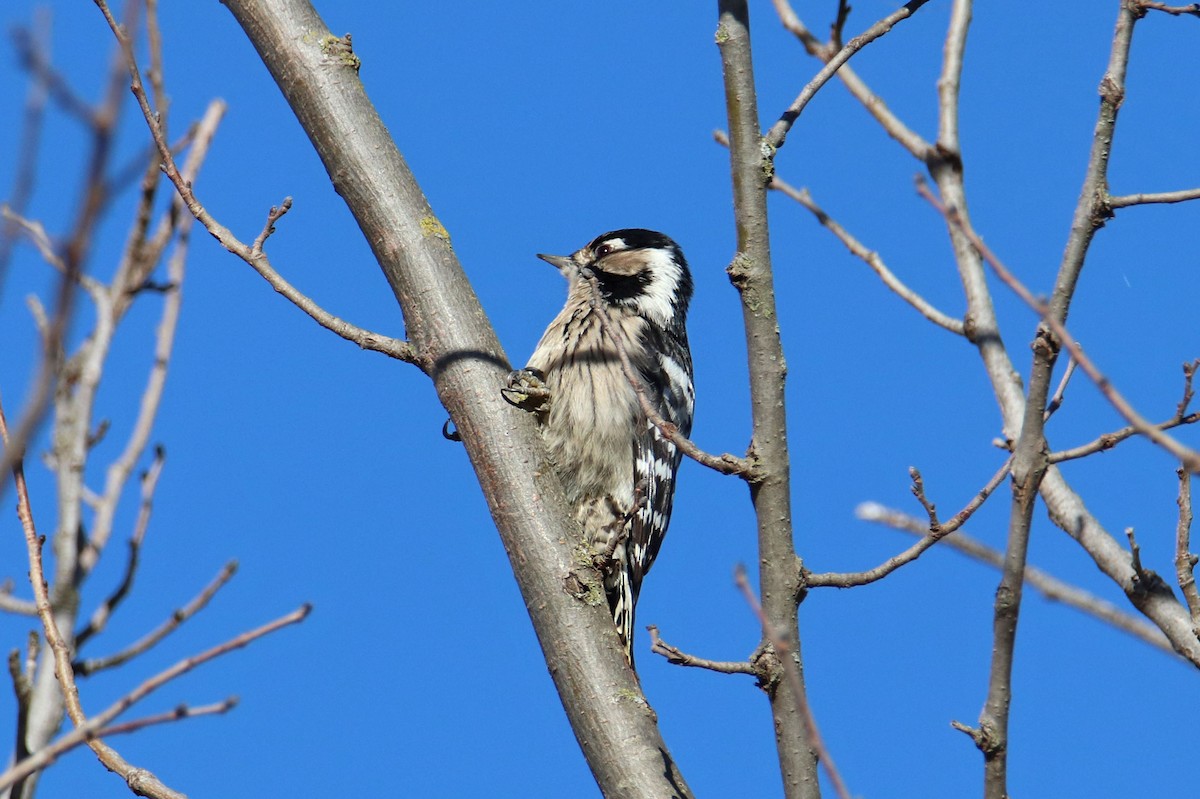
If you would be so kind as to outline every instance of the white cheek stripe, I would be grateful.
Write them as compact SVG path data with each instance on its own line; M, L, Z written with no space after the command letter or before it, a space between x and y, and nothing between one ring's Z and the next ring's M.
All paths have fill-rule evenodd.
M653 277L639 300L639 304L642 314L661 327L667 327L675 313L673 303L682 274L679 266L667 252L662 250L644 250L648 264L648 270Z

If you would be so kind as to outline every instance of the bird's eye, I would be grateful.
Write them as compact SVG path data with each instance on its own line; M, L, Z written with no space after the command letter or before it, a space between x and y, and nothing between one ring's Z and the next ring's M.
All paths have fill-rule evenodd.
M613 244L605 243L598 246L595 251L595 256L598 258L604 257L614 251Z

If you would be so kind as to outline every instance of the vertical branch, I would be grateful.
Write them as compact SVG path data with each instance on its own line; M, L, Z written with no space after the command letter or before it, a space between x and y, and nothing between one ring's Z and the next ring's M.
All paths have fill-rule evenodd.
M1012 503L1008 543L1002 579L995 599L994 640L988 694L975 738L985 758L985 798L992 799L1007 798L1007 763L1009 710L1011 702L1011 672L1033 506L1048 468L1047 446L1044 437L1045 414L1053 370L1061 343L1045 321L1039 324L1033 346L1033 360L1022 428L1014 451ZM1065 322L1093 233L1104 223L1108 162L1117 113L1124 96L1125 74L1137 11L1129 3L1121 2L1109 64L1100 87L1101 102L1081 197L1077 205L1067 243L1045 316L1053 322ZM946 62L948 72L952 61L949 44L953 34L948 39ZM950 122L944 119L938 141L950 128ZM965 225L958 233L964 236L968 233ZM959 4L951 22L953 30Z
M1018 433L1017 423L1023 408L1024 398L1021 384L1005 349L981 257L958 227L947 222L947 231L951 241L967 305L964 321L966 337L977 347L1003 412L1005 438L1015 440ZM959 95L963 58L972 11L972 0L955 0L944 48L943 69L937 84L939 105L937 142L922 153L928 170L946 206L954 208L967 225L970 219L964 182L962 157L958 131Z
M1146 11L1133 3L1121 0L1108 65L1099 86L1100 106L1084 181L1074 215L1058 278L1049 302L1051 313L1058 321L1065 323L1070 302L1089 247L1096 232L1113 213L1108 205L1107 173L1117 116L1125 96L1125 81L1134 25Z
M1008 535L1001 580L995 595L993 629L993 649L986 700L974 738L984 757L984 795L986 799L1007 799L1007 763L1009 710L1011 703L1011 677L1033 511L1041 483L1049 466L1048 454L1044 436L1045 409L1057 350L1040 327L1034 343L1034 361L1023 423L1014 452L1012 471L1012 494Z
M771 155L760 133L751 51L748 10L746 0L718 0L719 20L717 39L722 62L730 139L730 154L738 250L727 272L741 296L748 347L753 430L750 455L759 470L760 479L750 485L757 518L762 606L771 627L784 639L801 679L797 682L779 681L768 687L785 792L785 797L819 797L815 757L800 708L805 706L802 662L798 629L799 574L791 524L789 463L784 390L786 372L776 314L766 202L767 185L772 171Z
M1191 492L1191 471L1181 467L1177 472L1180 484L1177 502L1179 509L1176 536L1176 556L1175 560L1177 579L1189 610L1195 633L1200 636L1200 593L1197 589L1194 572L1198 560L1196 555L1190 552L1190 532L1193 519Z

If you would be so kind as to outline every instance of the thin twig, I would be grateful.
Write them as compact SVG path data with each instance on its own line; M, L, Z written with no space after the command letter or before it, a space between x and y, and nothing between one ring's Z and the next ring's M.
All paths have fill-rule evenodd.
M1110 449L1138 432L1136 428L1128 426L1117 431L1104 434L1093 441L1071 449L1051 453L1049 457L1051 464L1083 457L1101 451ZM1182 397L1176 408L1175 415L1170 419L1157 425L1158 429L1163 430L1200 421L1200 412L1186 413L1194 396L1193 383L1195 374L1200 367L1200 358L1189 363L1182 364L1185 379Z
M935 307L904 283L887 267L879 253L867 248L822 209L812 198L807 188L797 189L777 176L772 177L768 187L790 197L811 212L820 224L832 233L854 255L866 263L877 275L885 285L928 320L954 334L964 335L964 325L963 320L949 316ZM727 138L722 134L718 141L727 144Z
M97 737L105 738L135 732L150 726L204 716L225 714L235 708L240 700L235 695L219 702L198 706L180 705L172 710L104 727L96 733Z
M898 142L907 152L924 162L933 146L906 125L889 109L884 101L870 89L848 64L843 64L836 74L850 92L878 122L887 134ZM822 43L800 20L788 0L773 0L776 11L784 28L796 36L809 54L827 64L842 48L834 43Z
M1065 396L1065 391L1069 382L1075 371L1077 364L1074 358L1070 358L1064 373L1054 394L1045 409L1043 419L1048 420L1061 406Z
M1157 627L1123 611L1118 607L1088 592L1067 583L1034 566L1026 566L1025 582L1049 600L1059 602L1095 618L1172 655L1178 655L1164 634ZM914 516L873 503L862 503L854 512L859 519L877 523L918 536L926 536L927 530L922 520ZM996 568L1003 567L1003 553L959 531L955 536L947 537L942 545Z
M1011 455L1002 466L966 506L946 523L938 523L931 505L924 499L923 490L918 498L926 508L931 524L923 529L921 539L904 551L872 569L854 573L823 573L819 574L805 573L804 580L805 587L824 587L829 586L845 588L868 584L881 579L902 566L914 560L939 541L959 530L974 513L991 495L1009 473L1012 462ZM917 492L919 474L914 477L914 494ZM860 519L862 508L877 507L873 504L860 505Z
M1182 6L1171 6L1156 0L1134 0L1135 4L1143 9L1157 10L1174 16L1189 15L1200 17L1200 3L1194 3Z
M668 662L676 665L700 668L720 673L731 674L748 674L754 676L759 676L759 670L751 663L747 661L714 661L685 653L676 647L664 642L660 637L658 627L650 624L647 628L651 638L651 651L666 658Z
M1133 426L1127 426L1119 430L1103 434L1091 442L1072 448L1054 452L1049 455L1049 460L1051 464L1077 459L1110 449L1139 433L1139 429ZM1155 427L1160 430L1166 430L1200 421L1200 410L1182 417L1178 417L1159 423Z
M888 33L896 24L909 17L929 0L911 0L903 6L880 20L861 34L853 38L828 59L815 77L807 84L781 117L764 136L764 142L773 151L778 150L785 142L788 133L808 103L838 70L841 66L866 45Z
M175 610L168 619L152 631L125 649L105 657L79 661L74 664L75 671L83 677L101 670L118 666L147 651L161 641L185 622L205 607L212 598L237 572L238 564L236 560L231 560L226 564L212 581L195 597L182 608Z
M915 467L909 467L909 474L912 481L910 491L922 506L929 520L929 530L938 530L942 526L938 518L935 505L927 497L924 490L923 477Z
M198 706L180 705L173 710L99 728L99 720L103 715L91 718L86 726L74 730L39 750L31 757L27 755L17 759L16 763L0 776L0 790L35 771L47 768L68 752L86 743L89 736L102 738L131 733L151 726L205 716L223 714L235 708L239 701L237 697L231 697L219 702Z
M829 43L840 50L844 46L843 35L844 27L850 13L851 8L847 0L839 0L834 22L831 26L831 30Z
M799 671L799 666L785 636L781 635L767 617L748 581L745 568L740 565L735 569L735 582L761 624L764 637L770 641L784 673L784 678L791 684L793 693L807 732L807 743L816 754L819 765L823 768L840 799L850 799L850 794L821 736L807 699Z
M241 634L208 650L180 661L146 680L101 712L93 716L51 745L44 748L0 774L0 789L48 765L64 752L84 742L91 744L101 743L92 739L123 712L165 684L224 654L246 646L256 640L285 627L303 621L311 611L311 605L305 604L296 610L259 627ZM146 770L139 770L134 777L141 780L135 789L141 795L183 797L168 788L166 793L155 790L153 784L146 779L157 781Z
M364 349L375 351L406 362L412 363L426 371L430 366L407 341L367 331L329 313L296 289L275 270L261 247L257 250L241 241L227 228L212 217L196 197L190 184L181 176L156 115L149 103L130 41L112 15L104 0L95 0L124 51L131 80L131 89L154 139L163 162L163 169L192 215L230 252L238 256L254 269L276 290L326 329ZM272 208L268 215L267 228L285 212L290 205L290 197L279 208Z
M129 542L129 551L124 575L117 587L94 611L87 625L75 635L76 649L80 648L94 635L103 630L112 614L131 590L140 560L141 547L147 530L157 483L164 464L165 452L161 446L155 449L155 457L147 471L142 475L141 484L142 500L132 536Z
M950 224L960 229L1001 280L1007 285L1031 308L1038 314L1087 375L1093 381L1115 409L1141 434L1168 451L1193 473L1200 472L1200 453L1187 447L1141 416L1098 368L1071 336L1062 322L1052 314L1048 305L1034 296L994 254L955 208L944 205L931 193L924 180L917 177L917 191L945 217Z
M1119 196L1108 196L1105 202L1109 209L1116 209L1148 204L1168 204L1200 199L1200 188L1158 193L1142 193Z

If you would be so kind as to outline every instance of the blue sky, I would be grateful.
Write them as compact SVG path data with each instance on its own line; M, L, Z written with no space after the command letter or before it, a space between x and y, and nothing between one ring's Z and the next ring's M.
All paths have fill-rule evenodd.
M310 619L164 687L140 711L241 696L237 710L113 741L127 758L192 796L597 796L552 688L509 567L462 448L441 438L444 410L418 370L336 340L200 231L194 237L176 352L155 437L169 452L135 593L87 655L120 649L186 602L232 557L242 570L202 615L133 666L83 682L84 707L94 712L161 667L310 601ZM698 395L694 440L710 451L743 452L748 439L744 346L737 294L723 275L734 245L727 158L710 134L725 126L713 3L522 4L443 3L435 14L411 4L323 4L319 9L334 33L351 32L367 89L442 221L513 363L520 365L563 300L562 279L532 254L572 251L602 231L635 225L667 231L687 252L698 287L690 325ZM964 505L1002 463L997 407L973 348L913 313L796 204L772 197L772 237L786 355L797 549L813 571L866 569L908 545L904 535L855 520L854 506L870 499L918 514L905 470L920 467L930 496L947 515ZM879 584L842 592L814 591L800 611L811 705L852 793L869 797L975 795L982 781L980 755L950 721L975 722L985 696L996 572L938 548ZM967 187L976 229L1035 292L1050 289L1082 178L1118 3L1044 4L1035 15L979 3L966 55L962 131ZM162 4L172 130L179 132L217 96L230 108L195 190L212 214L248 241L285 195L296 203L267 246L276 268L331 312L384 334L403 335L403 318L369 251L290 112L227 9L212 2ZM1009 786L1015 796L1186 795L1200 682L1193 668L1029 591L1021 618L1014 686ZM1072 332L1146 417L1169 418L1182 390L1180 363L1199 356L1195 305L1197 205L1123 210L1096 238L1069 322ZM834 82L806 110L776 162L780 176L800 186L942 311L961 316L964 305L942 222L911 188L918 166ZM731 583L734 564L756 562L753 515L742 483L684 463L670 537L644 589L637 618L683 649L720 660L745 657L759 640L756 622ZM649 654L640 635L640 675L673 753L698 796L780 796L768 706L749 678L678 669ZM1152 14L1138 25L1109 176L1114 194L1200 186L1195 19ZM1136 527L1147 567L1172 576L1176 478L1168 455L1135 440L1063 470L1110 532ZM926 138L935 136L936 86L949 3L936 0L851 62L890 107ZM150 359L157 300L142 300L117 339L98 404L114 431L96 451L92 484L123 441ZM23 297L54 282L32 248L20 247L7 274L0 309L0 386L10 418L29 382L35 340ZM761 115L769 125L819 67L779 25L768 3L752 4ZM96 97L113 41L92 4L52 2L54 60L83 95ZM74 208L85 137L57 110L49 116L32 215L58 235ZM1121 605L1123 596L1038 509L1030 562ZM1053 447L1075 446L1123 423L1080 374L1047 431ZM127 789L82 750L49 771L42 796L127 797ZM1025 372L1035 317L997 283L995 297L1012 361ZM89 270L108 277L126 233L134 193L126 190L102 230ZM20 530L12 516L0 523L0 570L27 596ZM1002 547L1009 500L1002 490L966 528L973 536ZM8 40L0 60L0 102L11 121L27 87ZM119 579L124 543L116 540L84 596L88 610ZM35 512L46 531L55 518L50 474L30 459ZM0 128L0 194L12 186L17 125ZM860 0L846 29L856 34L895 6ZM143 146L143 124L130 103L122 122L124 156ZM814 31L827 30L836 2L796 5ZM6 649L23 640L30 620L0 617ZM32 2L0 7L3 26L29 24ZM118 535L131 528L136 500L132 490L118 518ZM11 692L0 689L0 718L12 718Z

